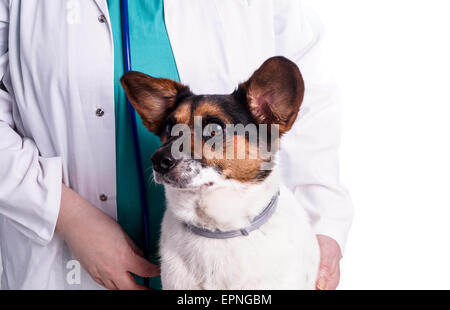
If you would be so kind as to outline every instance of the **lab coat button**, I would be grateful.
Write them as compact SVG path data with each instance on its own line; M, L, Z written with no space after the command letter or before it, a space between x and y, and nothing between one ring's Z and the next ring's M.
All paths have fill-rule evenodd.
M105 194L101 194L99 197L99 199L103 202L107 201L108 199L108 198Z
M106 19L105 15L101 15L98 17L98 21L101 23L106 23L107 19Z
M102 117L105 113L103 109L98 108L96 111L96 115L99 117Z

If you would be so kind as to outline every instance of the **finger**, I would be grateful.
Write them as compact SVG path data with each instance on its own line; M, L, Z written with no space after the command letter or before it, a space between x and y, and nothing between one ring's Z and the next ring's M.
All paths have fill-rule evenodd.
M316 283L316 289L319 290L335 290L337 287L339 283L339 275L333 274L334 275L319 277L319 278Z
M104 283L106 288L110 290L118 290L118 288L112 280L103 280L103 284Z
M133 255L132 261L128 271L129 271L135 274L144 278L155 277L159 275L160 273L160 269L158 265L152 264L142 257L136 254L137 255Z
M144 254L142 250L136 245L128 235L125 235L127 242L134 252L140 255L140 256L144 256Z
M340 272L338 268L334 273L329 276L327 283L327 289L330 290L335 290L337 287L339 283L340 277Z
M121 278L114 282L118 283L117 284L119 289L122 290L149 290L148 288L144 286L137 283L135 279L130 273L126 272Z
M318 277L318 279L316 283L316 288L319 290L335 290L337 287L339 283L340 277L340 270L338 265L336 266L331 267L331 268L325 265L322 265L319 270Z
M96 277L93 278L93 279L97 284L101 285L101 286L106 288L105 284L104 283L100 278Z
M329 269L325 266L321 264L319 268L318 276L316 284L316 289L321 290L327 290L330 276Z
M139 248L136 246L134 249L135 252L139 255L143 257L144 256L144 252Z
M321 277L323 278L319 278L316 283L316 290L325 290L329 289L327 287L328 280L327 282L326 278Z

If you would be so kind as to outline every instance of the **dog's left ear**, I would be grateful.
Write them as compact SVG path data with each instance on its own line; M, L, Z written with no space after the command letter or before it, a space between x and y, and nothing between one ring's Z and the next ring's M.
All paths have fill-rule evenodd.
M252 114L258 123L263 124L274 124L279 125L279 131L281 135L289 130L295 121L303 99L304 93L304 82L299 69L296 64L284 57L277 56L269 59L255 72L247 82L240 84L239 89L244 91L246 96L248 106Z

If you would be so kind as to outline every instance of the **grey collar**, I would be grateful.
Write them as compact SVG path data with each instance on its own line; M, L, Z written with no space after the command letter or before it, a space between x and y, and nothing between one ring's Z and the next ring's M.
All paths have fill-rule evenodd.
M202 228L189 224L185 223L185 225L189 230L195 234L208 238L217 239L227 239L236 237L241 236L248 236L250 232L258 229L269 220L275 211L278 204L278 199L280 192L278 191L273 197L266 208L257 216L251 221L250 225L244 228L236 230L228 231L218 231L220 230L213 231Z

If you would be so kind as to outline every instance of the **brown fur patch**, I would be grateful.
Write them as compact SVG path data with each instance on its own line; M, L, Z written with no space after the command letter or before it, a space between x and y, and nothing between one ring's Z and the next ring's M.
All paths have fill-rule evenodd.
M191 119L191 103L189 102L185 102L178 106L173 115L175 119L176 123L181 124L189 124Z
M261 165L264 160L260 157L258 146L250 143L246 137L241 135L227 136L222 149L213 149L207 145L202 135L194 136L194 116L199 116L203 119L214 117L219 119L226 124L231 124L231 118L221 107L216 105L212 102L206 100L199 103L191 115L191 102L184 103L177 107L173 114L177 123L183 123L188 125L191 129L191 154L192 158L199 159L204 165L215 168L222 173L225 178L232 179L242 182L256 182L260 181L263 175L260 169ZM195 145L201 146L196 151ZM199 140L195 141L196 137Z
M263 160L260 156L258 146L249 142L245 136L235 135L227 138L223 149L214 151L207 147L208 148L203 147L204 150L203 155L202 162L208 166L214 167L220 171L225 178L232 179L242 182L258 182L261 175L260 170Z
M230 124L231 122L229 116L218 106L213 103L206 100L199 103L199 104L195 109L193 113L193 116L199 116L203 118L210 117L215 117L221 120L226 124Z
M143 124L152 132L158 134L161 127L171 110L175 105L178 93L187 87L174 81L167 79L154 78L145 74L138 72L130 71L125 73L121 79L121 84L125 91L130 101L143 120Z

